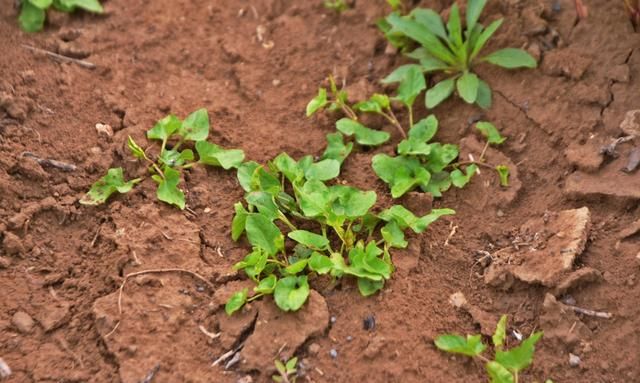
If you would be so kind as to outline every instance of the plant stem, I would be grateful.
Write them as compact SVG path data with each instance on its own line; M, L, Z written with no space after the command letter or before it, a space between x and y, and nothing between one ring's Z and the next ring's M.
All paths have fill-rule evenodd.
M297 227L290 222L290 221L282 212L278 211L278 218L289 227L290 230L295 231L297 230Z
M284 263L276 259L267 259L267 263L274 263L279 265L283 267L287 267L288 266Z
M414 124L414 122L413 111L411 106L408 106L409 118L409 127L412 128Z
M393 112L389 107L389 114L383 112L379 113L388 120L400 133L403 138L406 138L406 134L403 129L401 125L393 113Z
M479 160L481 162L483 162L485 153L489 146L489 142L487 141L481 153Z
M265 295L263 293L259 293L247 299L247 303L252 301Z
M463 162L458 162L453 164L449 164L447 167L451 167L456 168L460 166L475 164L476 165L495 170L495 167L489 164L483 162L473 161L461 161Z

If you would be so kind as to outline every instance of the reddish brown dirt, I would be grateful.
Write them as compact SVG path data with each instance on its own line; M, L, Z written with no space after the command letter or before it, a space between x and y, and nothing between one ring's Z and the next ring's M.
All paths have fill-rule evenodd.
M153 189L146 185L99 208L88 208L76 201L109 166L123 166L129 175L142 171L123 149L128 134L144 142L143 133L170 111L181 116L205 106L212 117L212 140L224 146L243 148L250 159L264 161L285 150L294 157L321 153L336 117L304 118L304 106L330 71L358 89L382 90L376 82L401 62L400 57L385 53L385 43L373 22L388 11L383 1L357 1L355 8L339 16L323 9L319 1L270 0L240 1L174 1L108 0L106 16L54 15L44 32L29 36L18 29L12 1L4 0L0 12L0 192L0 357L14 370L7 382L138 382L157 367L153 382L235 382L247 373L210 366L211 362L234 345L256 315L249 313L237 327L226 322L218 303L240 284L230 268L247 250L246 242L232 243L229 232L234 203L243 196L231 171L195 169L185 177L189 205L195 215L155 202ZM295 351L308 367L306 382L484 382L482 365L438 352L431 341L442 332L479 332L470 315L449 305L449 294L462 290L470 303L496 316L509 313L512 327L526 334L541 327L552 333L559 319L541 320L547 287L518 284L507 292L484 285L478 250L492 251L509 246L517 229L530 219L555 211L588 206L593 221L586 249L575 266L599 269L604 278L568 290L578 306L613 313L612 320L577 315L576 333L542 338L532 367L523 374L521 382L635 382L640 381L640 294L637 235L619 242L619 234L640 216L637 199L606 192L617 188L603 171L593 182L610 185L604 193L580 195L563 191L566 178L580 165L582 156L564 156L568 146L585 145L593 151L622 133L618 127L628 110L640 108L640 35L633 33L620 4L610 0L586 0L590 18L577 23L571 0L560 0L561 11L553 13L550 0L496 0L489 3L485 18L507 17L491 47L522 46L542 53L540 70L511 72L482 66L479 71L495 90L494 107L485 115L510 138L500 150L516 165L522 186L510 204L497 191L496 180L484 172L465 189L452 191L433 204L457 209L457 216L439 221L406 251L394 253L399 269L381 295L364 299L350 282L335 290L319 288L334 322ZM434 111L441 121L440 141L457 142L472 133L467 122L480 111L452 99ZM384 185L373 177L369 163L374 151L356 152L346 162L342 178L356 186L377 190L381 206L391 203ZM189 274L152 274L130 280L124 292L122 321L116 332L106 338L117 318L116 294L125 274L136 271L174 266L198 272L215 285L215 293ZM81 56L98 65L93 71L25 51L22 43ZM22 152L75 164L78 170L67 172L39 165ZM263 330L253 343L280 346L279 335ZM96 134L95 123L110 124L116 132L111 139ZM210 331L228 329L220 339L211 340L197 328L201 325ZM415 4L444 10L450 1L414 1ZM376 329L364 331L363 318L375 315ZM381 151L391 152L400 137L388 126L394 137ZM581 357L580 367L569 367L569 351ZM269 381L266 373L253 372L253 381ZM264 26L263 44L257 40L257 26ZM626 153L633 142L620 145L620 153ZM634 172L625 176L631 181L640 177ZM456 234L443 245L455 225Z

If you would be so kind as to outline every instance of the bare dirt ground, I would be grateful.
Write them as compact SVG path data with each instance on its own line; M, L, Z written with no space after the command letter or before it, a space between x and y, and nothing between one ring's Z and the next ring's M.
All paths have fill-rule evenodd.
M242 148L250 159L264 162L284 150L294 157L321 152L338 116L304 117L304 107L330 72L345 80L353 95L383 90L377 81L404 60L389 51L374 22L389 11L384 1L359 1L341 16L324 9L319 1L108 0L104 16L54 14L44 32L28 36L19 30L11 0L0 0L0 225L0 356L14 372L6 382L139 382L150 376L156 382L235 382L250 375L254 382L269 381L269 371L278 355L299 355L308 382L484 382L482 365L440 353L433 345L433 337L445 332L473 333L492 325L500 314L510 314L510 328L528 334L535 329L545 330L532 367L522 374L521 382L640 382L639 234L639 174L622 172L638 139L619 144L615 157L600 155L601 147L639 127L637 121L623 131L620 126L628 111L640 108L640 34L634 33L620 3L609 0L586 0L590 16L578 23L572 1L490 0L483 19L507 18L491 47L524 47L541 59L538 70L510 72L481 66L480 73L494 89L494 105L486 115L510 139L487 158L507 158L517 173L510 189L501 189L491 174L478 175L467 188L449 192L433 206L454 208L458 214L438 221L407 250L393 254L398 270L380 295L364 299L350 282L331 288L320 285L301 314L282 314L268 300L254 304L240 315L228 318L221 306L228 295L247 282L230 267L244 257L249 245L229 238L234 203L243 197L233 172L196 169L186 175L188 213L157 202L152 189L146 186L96 209L79 205L77 200L109 166L123 166L131 176L141 169L127 158L126 136L144 143L144 132L170 111L182 117L203 106L212 118L213 140L226 147ZM474 134L469 123L482 112L453 98L434 110L441 123L438 139L473 149ZM370 159L377 151L391 152L401 137L389 126L379 126L394 135L390 142L375 151L358 151L346 160L341 178L356 186L377 191L381 208L392 203L385 185L370 170ZM185 268L206 277L207 284L185 273L149 274L128 280L123 296L123 314L118 329L117 291L127 273L158 268ZM23 48L25 44L94 62L95 70L56 61ZM227 370L211 362L244 341L243 359ZM76 165L68 171L40 164L24 152ZM574 312L571 306L611 313L610 320ZM451 1L413 1L414 5L445 10ZM454 292L462 292L469 303L459 310L448 301ZM114 136L99 135L96 123L110 124ZM403 202L421 207L423 196L412 195ZM364 318L375 317L375 328L363 329ZM579 366L569 366L569 353L580 356ZM223 335L212 340L200 328Z

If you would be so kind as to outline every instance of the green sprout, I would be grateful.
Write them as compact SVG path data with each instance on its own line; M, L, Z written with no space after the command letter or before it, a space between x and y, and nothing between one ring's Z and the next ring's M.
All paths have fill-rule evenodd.
M192 113L183 121L174 115L170 115L157 122L155 126L147 132L147 139L161 141L160 150L157 156L151 156L129 136L127 144L132 155L137 159L147 163L150 176L157 184L157 199L184 209L186 205L184 192L179 187L182 176L182 171L198 165L218 166L226 170L238 167L244 159L244 154L242 150L234 149L227 150L207 141L210 127L209 118L206 109L201 109ZM125 182L122 168L110 168L106 175L93 184L91 188L79 202L83 205L97 205L105 203L114 192L127 193L137 184L142 181L141 177ZM195 151L190 148L180 150L182 146L191 144ZM196 161L196 152L198 157Z
M349 9L349 5L347 4L345 0L324 0L323 4L326 9L333 10L337 12L337 13L341 13Z
M372 295L381 289L394 271L390 251L394 248L404 248L408 245L404 232L409 229L416 233L423 233L430 224L443 215L455 214L451 209L435 209L425 216L418 217L401 205L396 205L377 214L371 211L377 200L376 193L341 184L327 185L328 181L334 180L340 174L340 165L345 156L345 151L336 149L346 145L337 142L342 136L333 136L334 142L330 143L321 160L314 162L312 155L296 160L283 152L265 166L249 160L238 167L238 181L245 191L245 204L239 202L235 206L235 215L232 222L232 239L237 240L245 235L253 250L233 268L241 270L257 284L250 296L248 288L235 293L226 303L225 310L230 315L247 303L267 295L273 295L276 305L284 311L295 311L301 308L308 298L310 291L308 278L309 274L328 275L334 280L347 275L356 278L360 293L364 296Z
M275 361L275 365L278 375L273 375L272 378L273 381L279 383L295 383L297 379L297 371L296 366L298 361L297 357L293 357L286 362L286 364L278 360Z
M504 48L483 56L480 53L490 38L503 23L503 19L499 19L484 27L478 20L488 0L468 0L466 11L466 23L463 28L459 7L455 2L451 8L446 26L439 14L430 9L417 8L406 16L402 16L397 12L393 12L378 24L389 41L395 46L407 49L412 41L421 46L405 55L420 62L419 63L400 66L381 82L386 83L400 82L413 70L427 73L442 72L448 77L439 82L426 92L425 103L427 108L432 109L451 96L455 90L466 103L475 104L487 110L492 104L492 91L488 84L472 71L477 64L487 62L507 69L524 68L536 68L537 61L523 49Z
M495 354L493 361L482 355L487 347L481 340L481 335L467 335L466 338L462 336L448 334L438 336L435 340L435 344L437 348L445 352L459 354L478 359L485 363L485 367L491 383L518 383L519 372L530 366L532 362L536 344L542 336L543 332L536 332L526 339L520 345L507 350L504 349L506 337L507 316L503 315L498 323L494 334L492 338Z
M103 8L98 0L21 0L21 8L19 18L19 23L22 29L27 32L36 32L42 30L45 22L47 10L51 8L59 11L68 13L80 9L94 13L103 13Z

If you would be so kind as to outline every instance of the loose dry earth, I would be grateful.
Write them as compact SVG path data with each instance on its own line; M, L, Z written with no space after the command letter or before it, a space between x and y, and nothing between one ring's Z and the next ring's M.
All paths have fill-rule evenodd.
M488 161L512 163L513 187L502 190L493 175L483 171L467 188L449 192L433 205L454 208L458 215L438 221L425 235L414 238L410 249L393 253L398 270L381 295L363 299L351 282L332 288L316 283L316 291L300 314L282 314L268 299L229 319L221 307L227 296L248 282L230 269L248 250L247 242L233 243L229 233L234 204L243 193L231 171L195 169L186 175L188 213L157 202L149 185L98 208L83 207L76 201L109 166L123 166L130 176L144 170L126 155L127 134L144 143L144 132L170 111L181 116L205 106L212 117L213 140L226 147L242 147L250 159L264 162L284 150L295 157L321 153L337 116L304 117L304 107L328 73L336 73L356 97L381 88L377 81L402 62L400 55L390 54L374 22L388 11L384 1L357 1L354 8L339 16L323 9L319 1L108 0L104 16L54 14L44 32L29 36L18 29L12 1L3 0L0 9L0 234L0 358L13 372L6 382L165 382L235 382L250 375L254 382L264 382L276 356L299 355L308 382L484 382L482 365L443 354L434 348L432 339L441 332L489 332L500 314L510 314L510 328L527 334L537 328L545 331L532 368L523 373L521 381L590 382L640 382L640 295L639 174L621 171L637 153L638 138L617 145L615 157L600 154L601 147L639 127L633 119L620 127L628 111L640 109L640 35L634 33L620 3L609 0L586 0L590 18L577 22L572 0L490 0L485 19L507 18L492 47L522 46L540 58L539 70L509 72L484 66L478 70L495 90L494 106L486 115L509 139L503 146L488 153ZM481 112L453 98L435 111L442 124L438 139L473 150L475 138L470 124ZM379 125L393 135L392 141L376 151L359 151L346 160L342 180L379 193L379 208L392 204L385 185L374 177L369 162L375 152L392 152L400 137L391 127ZM118 320L117 291L127 273L157 268L185 268L204 276L213 287L186 273L149 274L128 280L123 296L123 316L117 331L109 334ZM23 43L94 62L95 70L55 61L24 49ZM211 366L214 359L244 342L235 366ZM75 169L62 169L39 163L26 153L75 165ZM414 193L402 202L423 210L429 200ZM576 312L569 305L613 314L609 320ZM415 5L445 9L451 1L414 1ZM96 132L96 123L111 125L114 135ZM372 315L376 326L365 331L362 320ZM569 366L569 353L579 356L579 366ZM200 328L223 335L212 340Z

